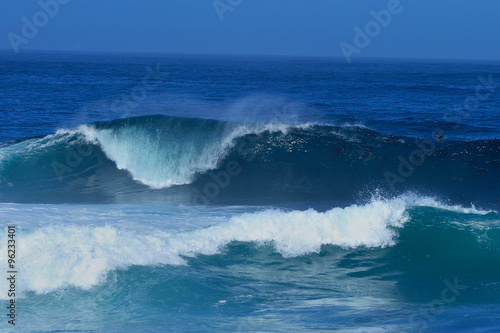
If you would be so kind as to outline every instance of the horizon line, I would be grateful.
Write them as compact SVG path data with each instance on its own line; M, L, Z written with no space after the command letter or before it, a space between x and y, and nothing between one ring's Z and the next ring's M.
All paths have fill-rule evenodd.
M345 61L345 58L341 56L315 55L299 55L277 54L255 54L233 53L220 53L216 52L208 53L166 52L168 51L100 51L78 50L43 49L25 49L16 54L11 48L0 48L0 52L10 53L14 56L30 53L57 53L62 54L85 55L141 55L146 56L151 55L178 56L182 55L189 56L214 56L231 57L229 56L240 57L277 58L294 58L298 59L302 58L325 59L341 61ZM422 57L412 58L402 57L380 56L369 57L365 56L359 56L352 59L353 62L370 60L385 61L395 61L450 62L500 62L500 59L476 58L442 58Z

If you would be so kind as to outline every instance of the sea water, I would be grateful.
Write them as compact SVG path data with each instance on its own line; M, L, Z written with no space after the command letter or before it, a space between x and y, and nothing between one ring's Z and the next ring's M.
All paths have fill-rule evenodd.
M492 332L500 330L500 140L499 87L500 63L448 63L368 60L351 64L329 59L266 57L25 53L17 56L0 54L0 240L2 276L8 277L8 239L15 239L15 297L9 296L10 281L0 279L1 331L63 332L273 331L420 332L465 331ZM8 323L9 304L15 298L15 326Z

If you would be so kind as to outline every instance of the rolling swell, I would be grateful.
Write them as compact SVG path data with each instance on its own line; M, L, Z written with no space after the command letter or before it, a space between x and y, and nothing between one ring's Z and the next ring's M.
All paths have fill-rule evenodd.
M204 204L252 204L314 201L348 205L370 197L375 190L391 197L410 191L439 197L454 203L469 205L473 203L487 208L498 209L500 196L498 184L500 180L500 140L466 141L445 141L389 136L362 127L319 125L248 124L155 115L130 118L84 125L74 130L62 130L53 135L4 145L0 149L0 199L4 202L120 202L169 201Z

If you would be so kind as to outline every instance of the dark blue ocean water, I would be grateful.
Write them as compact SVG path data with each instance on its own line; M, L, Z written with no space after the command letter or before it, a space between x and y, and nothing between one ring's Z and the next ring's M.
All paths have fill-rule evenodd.
M293 331L337 330L359 332L441 331L490 332L500 330L500 214L500 92L500 63L449 63L373 60L347 64L337 60L310 58L24 53L16 56L0 52L0 245L6 272L8 225L16 225L18 269L15 328L2 318L0 331L164 332L169 331ZM6 310L8 284L0 282L0 302Z

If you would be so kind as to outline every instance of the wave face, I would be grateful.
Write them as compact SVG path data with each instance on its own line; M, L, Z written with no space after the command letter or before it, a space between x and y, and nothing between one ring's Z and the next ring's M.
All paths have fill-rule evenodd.
M135 180L154 189L166 188L176 185L188 184L192 182L196 174L215 169L220 159L225 155L233 140L238 134L238 128L226 123L209 120L201 121L196 121L186 118L160 117L147 117L145 118L134 118L106 123L102 123L81 127L80 131L89 142L98 144L107 157L116 164L118 169L128 171Z
M440 196L453 202L467 205L471 203L495 209L499 208L500 190L496 185L500 180L500 141L494 140L448 142L432 138L416 139L385 135L362 127L313 124L298 125L224 122L214 120L161 116L157 115L129 118L84 125L74 130L61 130L49 136L4 144L0 149L0 199L4 202L101 202L176 201L187 203L201 203L258 204L265 199L269 204L297 201L333 201L342 205L352 204L363 193L378 191L391 195L397 195L409 191Z

